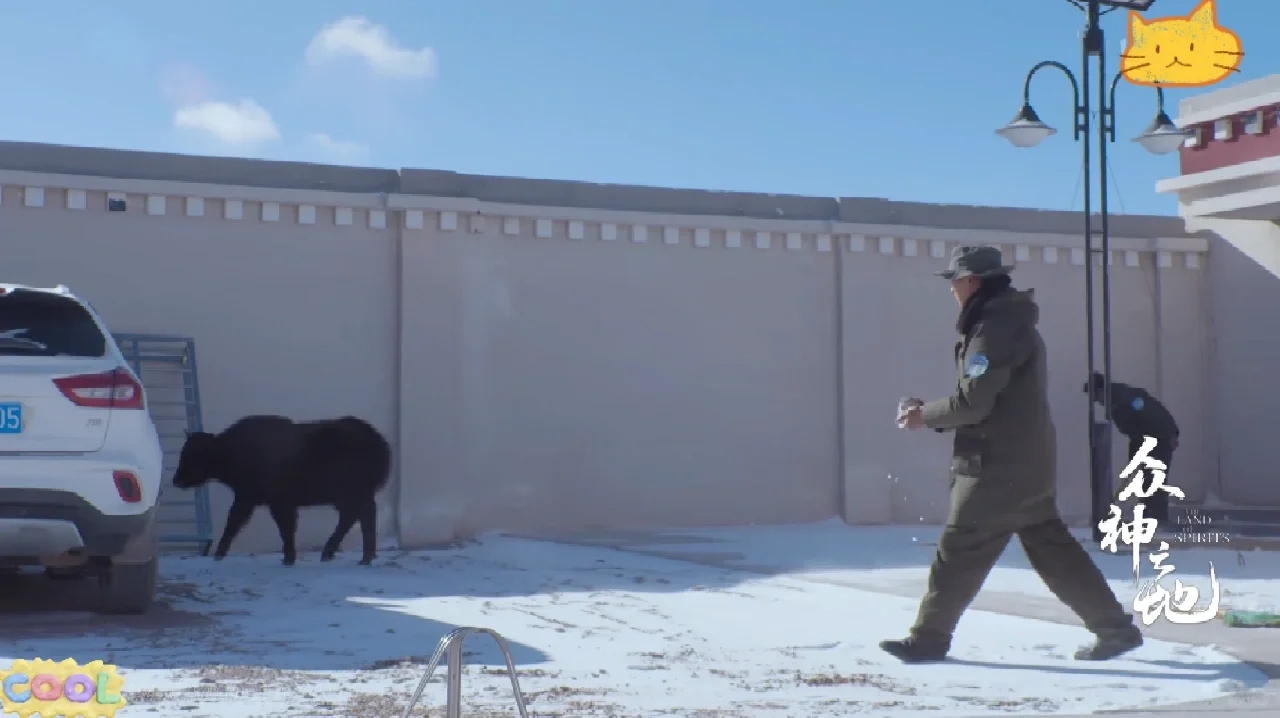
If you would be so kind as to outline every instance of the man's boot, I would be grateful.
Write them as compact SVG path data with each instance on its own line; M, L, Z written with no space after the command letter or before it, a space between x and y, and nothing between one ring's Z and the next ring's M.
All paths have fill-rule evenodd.
M1095 642L1091 645L1083 647L1076 652L1074 656L1076 660L1091 661L1103 661L1113 659L1129 652L1143 645L1144 640L1139 628L1131 623L1125 627L1098 633Z
M913 632L907 639L881 641L879 645L881 649L905 663L916 663L937 662L945 659L950 649L950 637L930 631Z

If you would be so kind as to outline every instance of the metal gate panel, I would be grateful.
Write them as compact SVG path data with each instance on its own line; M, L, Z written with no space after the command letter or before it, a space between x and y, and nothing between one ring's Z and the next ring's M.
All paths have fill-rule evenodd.
M185 491L174 488L171 483L181 449L188 433L203 430L194 339L185 337L144 334L123 333L113 335L124 356L139 377L146 390L148 409L159 435L164 457L161 491L156 510L161 543L197 546L201 552L207 554L212 543L212 520L207 486Z

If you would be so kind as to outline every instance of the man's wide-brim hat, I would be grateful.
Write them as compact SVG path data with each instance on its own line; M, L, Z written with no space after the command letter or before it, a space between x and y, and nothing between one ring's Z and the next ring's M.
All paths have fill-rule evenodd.
M975 277L982 278L1008 274L1013 270L1012 266L1004 265L1002 254L998 248L989 246L961 246L953 250L948 268L935 274L946 279L951 280L967 277Z

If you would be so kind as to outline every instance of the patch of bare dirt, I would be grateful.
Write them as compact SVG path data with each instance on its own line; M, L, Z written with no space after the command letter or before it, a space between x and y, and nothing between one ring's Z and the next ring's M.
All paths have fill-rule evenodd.
M407 698L402 695L391 695L384 693L356 693L339 702L324 701L313 705L308 712L317 716L339 716L351 718L384 718L388 716L402 716ZM428 718L432 707L419 704L410 714L415 718Z
M576 688L569 686L556 686L551 688L542 690L525 692L526 703L531 706L540 702L545 703L549 701L564 702L570 698L578 699L586 697L601 697L607 695L611 692L603 689L594 689Z
M298 696L307 696L310 690L329 687L334 679L330 675L267 668L255 666L211 665L182 672L181 677L195 679L197 684L168 690L125 691L125 696L133 706L178 704L181 711L196 710L229 699L242 699L256 695L283 690ZM326 713L321 715L349 715L345 713Z
M1047 698L988 699L974 697L950 696L950 700L975 706L980 706L991 710L1011 712L1017 711L1021 712L1029 709L1041 712L1053 712L1060 709L1060 704Z
M912 696L917 694L917 690L913 687L897 681L887 676L876 674L823 674L811 675L797 674L796 678L798 682L811 687L862 686L875 688L882 691L899 695Z
M350 718L384 718L403 715L407 697L400 695L357 693L340 702L323 702L308 708L307 715ZM571 700L564 710L539 710L536 718L582 718L600 716L627 716L624 708L613 703L583 700ZM514 718L519 716L514 704L508 708L463 708L463 718ZM410 714L415 718L433 718L443 713L441 706L418 704ZM703 714L682 712L682 716L693 718Z
M398 658L380 659L375 661L364 667L364 670L371 670L375 671L406 668L423 668L430 663L430 657L423 655L415 655Z

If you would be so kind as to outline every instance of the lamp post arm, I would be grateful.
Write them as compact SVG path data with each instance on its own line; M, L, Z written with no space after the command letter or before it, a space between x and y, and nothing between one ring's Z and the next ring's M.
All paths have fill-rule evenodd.
M1061 71L1068 79L1072 87L1074 116L1073 127L1073 136L1075 140L1079 140L1083 131L1087 131L1087 114L1081 104L1080 85L1074 73L1065 64L1055 61L1042 61L1033 66L1029 71L1024 82L1024 104L1030 105L1030 87L1033 76L1040 70L1047 67L1052 67Z
M1117 73L1111 82L1108 93L1108 105L1104 107L1102 113L1104 128L1107 138L1111 142L1115 142L1116 136L1115 116L1116 112L1116 89L1124 73ZM1165 97L1163 88L1156 85L1157 115L1163 114L1165 110Z
M1108 95L1108 103L1106 107L1102 108L1102 117L1107 139L1114 144L1116 137L1115 117L1116 99L1116 91L1119 83L1123 76L1123 72L1117 72L1110 84ZM1157 93L1162 92L1157 87Z

